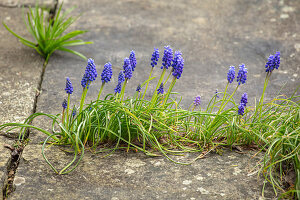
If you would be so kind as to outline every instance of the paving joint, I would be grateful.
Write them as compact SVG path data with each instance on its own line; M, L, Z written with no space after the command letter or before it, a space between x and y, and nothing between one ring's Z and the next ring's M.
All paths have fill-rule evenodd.
M3 200L5 200L15 191L14 182L15 175L19 165L22 154L28 140L29 136L29 129L27 129L27 131L24 137L23 141L16 141L15 145L19 146L16 148L12 147L8 147L11 151L11 157L8 162L7 165L7 175L5 178L4 184L2 189L3 195ZM42 70L38 84L37 89L34 100L31 114L34 114L36 111L38 99L41 90L47 62L46 61L43 63L43 67ZM53 0L54 4L51 5L53 5L49 10L49 16L55 16L58 4L58 0ZM13 137L8 137L17 139L16 138L15 134ZM0 4L0 7L3 7L3 4ZM7 137L4 133L3 136Z

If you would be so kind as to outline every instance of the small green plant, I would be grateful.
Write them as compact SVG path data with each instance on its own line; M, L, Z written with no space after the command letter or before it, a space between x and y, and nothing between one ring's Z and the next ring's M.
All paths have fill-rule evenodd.
M214 150L218 152L218 148L222 146L253 145L258 146L258 151L266 152L260 164L260 171L265 177L266 181L272 184L275 194L278 188L284 193L286 188L282 187L282 178L287 172L287 167L295 171L296 176L295 185L291 187L287 193L293 194L299 198L299 172L300 128L299 124L300 116L299 96L295 95L289 98L280 96L267 103L263 102L264 96L272 71L279 66L280 59L279 52L270 57L266 65L267 71L264 87L259 103L253 107L246 106L248 102L248 96L245 92L238 103L233 99L236 91L243 88L246 81L248 72L245 64L240 64L236 79L235 88L231 94L226 93L229 86L234 85L235 75L235 67L231 66L227 75L227 84L224 92L216 92L208 104L206 108L201 108L201 97L197 96L187 111L180 107L180 100L174 99L175 95L172 91L176 83L180 78L183 72L184 60L181 52L176 51L173 58L173 50L167 45L162 59L161 74L151 99L144 99L148 86L156 77L152 77L152 73L159 59L159 49L154 49L151 60L151 68L148 80L138 86L133 97L125 97L126 84L132 77L133 72L137 64L134 51L131 52L129 58L125 58L123 68L118 75L118 82L113 94L108 94L101 100L101 96L104 86L109 83L112 77L112 64L107 62L101 75L102 84L99 91L97 100L85 105L85 100L92 83L98 76L94 61L89 59L81 84L83 90L80 103L71 110L71 95L73 91L71 80L67 78L65 91L67 96L62 105L63 109L62 114L55 115L40 113L33 114L23 123L10 123L1 125L0 130L4 129L13 130L21 127L19 139L23 141L29 127L48 135L42 146L42 154L46 161L57 174L67 174L76 168L83 156L87 147L92 153L107 152L112 153L117 149L141 151L150 156L164 155L173 162L180 163L172 159L172 155L179 155L186 152L203 152L199 156L190 162L181 164L189 164L201 157L207 152ZM75 154L73 160L59 171L47 158L44 151L48 144L69 146ZM48 131L31 125L32 120L40 116L48 116L52 121L52 130ZM109 144L109 148L98 149L99 145L103 147ZM170 71L167 78L164 77L168 70Z
M75 37L82 34L86 33L87 31L80 30L76 30L65 34L65 31L77 20L79 16L73 17L66 17L74 8L70 9L63 14L61 14L62 4L61 4L55 17L48 19L45 15L45 10L39 7L37 3L34 9L30 8L28 13L24 17L24 21L26 25L27 29L33 37L35 41L34 42L24 38L13 31L3 22L4 27L12 34L19 39L21 43L34 49L45 59L45 64L47 64L50 57L54 51L59 50L69 52L81 57L86 60L86 57L80 53L66 47L72 46L90 44L93 42L85 42L79 39L72 39Z

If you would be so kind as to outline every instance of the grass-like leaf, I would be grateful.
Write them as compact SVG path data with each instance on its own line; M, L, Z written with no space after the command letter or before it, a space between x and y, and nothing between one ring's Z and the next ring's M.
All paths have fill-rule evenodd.
M82 54L76 51L66 48L71 46L75 46L89 44L93 42L86 42L82 40L74 40L74 38L78 36L87 32L83 30L76 30L69 33L65 33L66 29L77 20L79 16L71 17L66 17L74 8L69 9L63 14L61 14L62 6L64 4L61 4L54 19L48 19L45 15L45 10L41 8L36 4L35 8L30 8L24 19L27 29L33 37L35 41L31 41L19 35L12 30L3 22L4 27L12 34L19 39L21 43L36 50L40 55L44 57L46 63L47 63L51 55L57 50L68 52L76 55L86 60L87 58Z

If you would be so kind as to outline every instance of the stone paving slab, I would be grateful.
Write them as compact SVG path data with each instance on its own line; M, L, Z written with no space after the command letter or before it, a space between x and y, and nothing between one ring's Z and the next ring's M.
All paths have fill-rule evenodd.
M182 50L185 61L185 69L182 77L175 86L174 91L180 92L183 96L182 106L187 107L198 94L202 96L203 104L207 102L217 89L221 90L225 88L227 71L229 66L245 63L248 68L248 79L247 84L241 87L236 98L240 98L241 93L248 92L250 104L254 104L254 99L258 97L262 90L264 78L264 65L269 55L277 50L281 51L282 60L280 69L273 73L266 95L267 99L272 98L286 81L287 83L282 93L290 95L299 84L299 44L298 23L300 4L296 1L248 1L236 0L214 1L209 0L197 1L136 1L132 0L124 1L100 1L92 0L85 2L77 1L65 1L65 9L75 5L79 8L76 12L83 12L82 17L71 28L91 30L83 38L88 41L94 41L95 44L74 48L88 57L94 58L97 66L99 77L105 62L112 62L115 77L104 89L104 94L112 92L117 80L116 75L122 68L124 57L128 57L131 49L135 50L138 64L132 79L128 84L126 95L134 93L136 86L147 78L150 70L150 58L154 47L158 47L162 54L164 45L170 44L175 50ZM108 167L108 174L121 173L119 169L112 171L111 166L127 162L122 154L117 154L115 159L108 158L100 160L87 155L77 170L70 175L60 177L54 176L40 156L40 143L44 137L39 132L30 135L31 140L29 145L25 148L24 153L28 153L27 162L21 163L17 172L20 182L26 181L18 187L12 198L17 199L24 196L40 195L39 199L51 194L59 198L92 198L101 196L106 199L115 197L121 199L137 198L139 193L143 188L144 198L172 199L177 196L181 199L197 199L201 192L209 191L211 196L207 199L221 197L211 191L221 191L220 186L211 185L225 176L218 174L205 187L195 184L191 193L185 192L180 193L179 186L186 180L184 175L173 184L170 184L175 174L186 174L190 171L194 173L198 170L205 169L205 173L215 174L224 169L229 177L232 169L214 157L210 157L194 164L202 167L185 166L166 164L160 173L170 173L165 179L149 167L154 158L147 158L145 162L143 156L133 155L136 159L142 160L148 168L140 168L141 172L133 169L136 182L132 182L121 174L113 178L120 180L116 183L105 175L104 167ZM66 96L64 90L66 77L70 77L74 87L71 103L78 105L81 92L80 82L87 62L68 54L59 52L54 54L47 67L40 97L37 106L37 111L55 114L61 112L61 103ZM251 198L259 198L262 182L257 180L255 176L246 178L244 170L236 176L238 184L246 188L238 189L233 186L234 182L228 178L222 182L222 187L229 184L235 193L228 189L228 199L245 199L248 194ZM87 102L96 98L101 84L100 78L91 85L87 98ZM148 172L155 180L150 181L154 189L145 190L145 181L137 182ZM46 128L47 122L43 119L38 119L33 124ZM249 157L238 155L237 162L245 163L249 161ZM58 157L59 152L54 150L49 153L54 159ZM163 187L167 187L167 191L174 191L164 194L157 191ZM99 187L93 186L98 180L104 181ZM161 70L157 67L154 74L158 76ZM53 178L51 188L47 182ZM40 182L43 189L39 190L37 186ZM153 92L155 86L151 85L149 90ZM220 159L226 160L230 153ZM112 196L114 191L118 192L118 196ZM75 187L73 183L78 183L81 187ZM183 194L189 195L185 197L179 196ZM30 155L36 158L30 160ZM161 178L165 184L160 184ZM39 154L32 154L33 150ZM93 169L94 165L100 168ZM62 162L64 157L59 157ZM85 174L86 179L80 174ZM122 168L124 172L128 168ZM67 190L72 192L63 193ZM177 167L182 170L177 171ZM92 191L87 193L82 191Z
M163 157L150 158L140 153L133 153L117 152L105 158L100 158L104 155L94 155L86 154L76 170L67 175L58 176L47 165L41 156L41 145L28 145L23 154L23 159L18 169L17 175L15 179L16 190L10 198L11 200L24 199L103 199L107 200L168 199L172 200L183 199L193 200L198 199L262 199L261 195L262 181L257 179L257 175L253 169L257 161L256 157L252 159L251 158L255 152L249 152L242 154L227 151L221 156L213 153L205 159L199 160L190 165L185 165L175 164ZM55 165L62 167L62 163L73 158L55 148L50 148L47 152L50 160L54 161ZM191 160L197 156L197 154L186 154L186 157L177 157L176 160L181 162ZM271 188L267 187L265 195L266 199L275 199Z
M31 49L23 45L3 27L2 23L0 26L0 124L11 122L22 122L32 113L37 89L41 74L43 61L41 57ZM29 37L22 18L21 8L5 8L0 6L0 22L4 21L11 29L25 37ZM13 144L14 140L10 140L0 135L0 181L0 188L1 190L0 195L2 198L2 190L6 178L7 166L10 156L10 152L2 146L5 144Z
M7 169L8 163L10 159L10 150L9 150L3 146L6 144L11 145L13 145L13 141L9 140L5 137L4 136L0 136L0 171L0 198L4 197L3 196L3 187L6 183L7 177Z

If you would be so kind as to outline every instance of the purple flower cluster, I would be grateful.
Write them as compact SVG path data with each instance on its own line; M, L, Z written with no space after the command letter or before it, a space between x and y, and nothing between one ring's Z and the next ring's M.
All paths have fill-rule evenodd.
M235 67L234 66L230 66L227 76L228 83L232 83L235 77Z
M130 58L130 65L132 66L132 70L133 72L135 68L137 63L135 53L133 50L130 52L129 60Z
M67 107L67 100L65 98L62 104L63 109L66 109Z
M217 98L219 98L218 91L218 90L217 88L215 93Z
M173 50L169 47L171 46L165 46L164 55L162 61L162 65L164 65L160 68L163 69L163 68L168 69L171 65L173 57Z
M115 93L120 93L121 91L121 83L119 81L118 83L115 89L114 88Z
M157 94L161 94L159 93L163 94L164 92L164 87L163 89L164 84L162 82L161 84L157 91Z
M244 109L246 105L248 102L248 97L247 93L244 93L241 98L241 101L239 106L238 107L238 113L239 115L243 115L244 113Z
M272 72L275 68L278 69L280 64L280 52L276 52L275 55L270 55L267 62L265 66L266 70L266 72Z
M98 75L97 73L95 63L94 65L94 60L90 58L89 60L88 58L88 63L86 68L85 73L82 79L81 84L83 88L89 87L90 83L96 79Z
M153 67L157 65L157 62L159 58L159 50L156 48L154 48L154 51L151 58L151 66Z
M120 93L121 91L121 84L125 81L125 77L123 71L120 71L118 78L118 83L115 89L114 88L115 93Z
M141 90L141 84L139 84L136 90L138 92L142 91Z
M112 72L112 64L109 62L105 64L104 67L103 71L101 75L101 77L102 83L106 83L110 81L113 73Z
M132 67L130 63L130 59L126 57L124 60L124 66L123 64L124 74L126 79L130 79L132 76Z
M125 81L125 77L123 71L120 71L118 78L118 83L123 83Z
M201 102L201 98L198 94L198 96L196 96L194 102L194 106L199 106Z
M173 71L172 75L178 79L180 78L183 71L184 61L183 57L182 56L181 52L177 51L176 51L174 60L173 61Z
M72 116L75 117L76 113L77 112L75 106L72 111Z
M73 92L73 87L71 82L69 78L67 76L66 81L66 86L65 90L67 94L72 94Z
M246 82L247 78L247 69L244 64L240 64L242 65L239 65L239 73L238 71L237 81L240 86L241 82L243 84Z
M179 51L175 51L174 59L172 60L173 62L172 66L174 69L177 65L177 60L180 59L178 58L182 56L182 53Z

